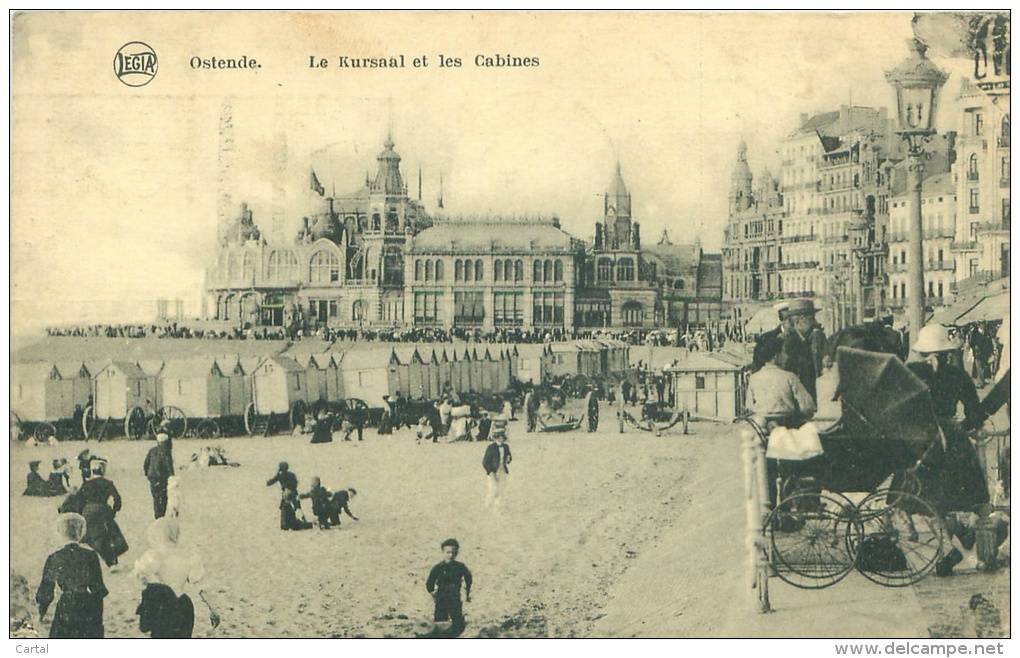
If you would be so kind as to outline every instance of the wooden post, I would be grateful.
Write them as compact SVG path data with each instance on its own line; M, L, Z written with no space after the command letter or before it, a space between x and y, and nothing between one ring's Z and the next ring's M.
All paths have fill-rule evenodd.
M768 499L764 452L756 433L749 428L743 431L743 458L745 474L745 495L747 522L746 544L749 558L749 581L751 598L758 613L766 613L771 611L768 588L768 578L771 567L767 556L763 530L763 523L765 516L765 503Z

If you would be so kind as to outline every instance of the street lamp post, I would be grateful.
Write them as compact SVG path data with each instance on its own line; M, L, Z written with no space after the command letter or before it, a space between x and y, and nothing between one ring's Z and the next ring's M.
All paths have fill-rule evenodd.
M908 42L913 50L912 55L890 72L886 72L886 79L895 88L897 103L898 133L908 144L908 204L909 214L908 289L908 319L911 336L916 337L923 323L923 300L924 290L921 198L923 174L924 141L935 133L934 124L939 89L947 79L947 75L925 57L927 47L918 40Z

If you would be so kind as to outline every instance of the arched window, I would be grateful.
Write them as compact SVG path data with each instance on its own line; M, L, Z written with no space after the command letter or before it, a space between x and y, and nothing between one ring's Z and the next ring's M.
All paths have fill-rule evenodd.
M975 152L975 154L971 154L968 160L968 179L973 181L974 180L978 180L979 174L979 166L978 157Z
M503 278L503 274L504 270L502 261L497 259L494 264L494 281L501 281Z
M423 265L421 259L416 259L414 267L414 281L421 281L423 273Z
M523 261L519 259L515 261L515 270L514 280L521 283L524 279Z
M1010 136L1010 118L1008 114L1002 118L1000 132L1000 136L1008 139Z
M383 283L386 285L402 285L404 276L403 267L403 257L400 248L396 246L390 246L385 248L383 262Z
M270 252L267 265L267 279L271 281L275 281L280 279L280 262L281 256L279 251Z
M613 263L612 259L603 257L598 260L597 277L599 282L613 282Z
M365 303L361 300L357 300L353 302L352 307L351 317L354 322L362 322L365 318Z
M254 271L254 258L252 253L248 252L244 252L242 260L242 279L246 281L250 281L253 279Z
M435 271L436 281L443 281L444 277L444 264L443 260L437 260L436 262Z
M542 281L542 265L541 261L536 259L533 264L533 281L538 282Z
M618 263L617 272L619 281L633 281L635 277L634 262L632 258L621 258Z
M227 274L228 280L237 280L240 276L240 262L238 254L232 252L227 255Z
M428 259L425 263L425 281L430 281L434 280L434 264L432 260Z
M473 262L469 259L464 259L464 281L468 282L472 280L473 276Z
M543 274L543 280L547 282L552 281L553 277L553 270L552 261L548 259L544 261Z
M336 255L325 250L321 250L314 253L310 260L309 277L310 282L315 283L324 283L335 282L339 280L339 261Z
M464 273L463 262L461 259L455 259L455 281L462 281L464 277Z
M643 309L641 303L634 301L628 301L622 305L622 317L624 326L641 326L643 317Z
M554 280L557 282L562 282L564 278L563 264L561 260L557 259L554 263Z
M476 259L474 266L475 271L474 273L474 277L476 281L482 281L484 277L483 261L480 259Z

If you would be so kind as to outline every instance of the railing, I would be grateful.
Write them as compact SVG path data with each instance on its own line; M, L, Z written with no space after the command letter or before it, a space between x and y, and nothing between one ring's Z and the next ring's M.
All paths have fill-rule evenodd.
M969 206L969 213L972 214L978 214L980 211L980 207L978 206Z
M955 261L928 261L925 266L925 271L955 271Z
M1010 136L1006 135L1007 136L999 136L997 139L997 146L1001 148L1010 148Z
M1002 188L1009 188L1010 186L1010 179L1011 178L1008 177L1000 179L999 183L999 187Z
M807 262L791 263L784 263L780 264L779 269L782 270L807 269L813 269L817 268L819 264L818 261L805 261Z
M811 235L796 235L794 236L783 236L781 239L783 243L797 243L811 241L815 241L817 236Z
M977 224L975 228L978 232L991 231L1003 231L1001 230L1010 231L1010 220L1003 220L1001 221L983 222Z
M969 251L973 250L977 248L977 242L973 241L963 242L953 241L951 244L951 250L956 251Z
M889 273L899 273L908 271L908 265L900 263L896 263L894 264L890 264L886 266L886 271Z
M979 179L979 172L977 171L968 171L967 174L967 180L972 181L978 181Z
M823 244L833 244L847 242L849 239L849 237L845 235L839 236L830 236L823 239Z
M980 271L960 281L952 282L949 289L953 292L957 292L985 284L1004 275L998 271Z

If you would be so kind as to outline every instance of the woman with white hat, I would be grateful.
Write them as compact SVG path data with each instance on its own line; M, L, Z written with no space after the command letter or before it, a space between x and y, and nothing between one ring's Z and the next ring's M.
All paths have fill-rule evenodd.
M907 363L908 367L925 383L931 394L935 414L945 437L945 450L937 441L920 461L918 474L922 482L922 495L943 514L951 533L959 533L962 540L968 536L957 519L948 515L954 512L972 513L990 500L986 480L975 449L965 432L981 427L985 419L973 381L964 370L952 362L952 355L961 347L951 336L947 327L931 323L920 330L912 349L922 357L923 361ZM963 556L955 548L936 567L937 575L950 575L953 567ZM959 424L956 419L958 407L962 402L965 419ZM969 550L968 541L963 541L964 548Z

